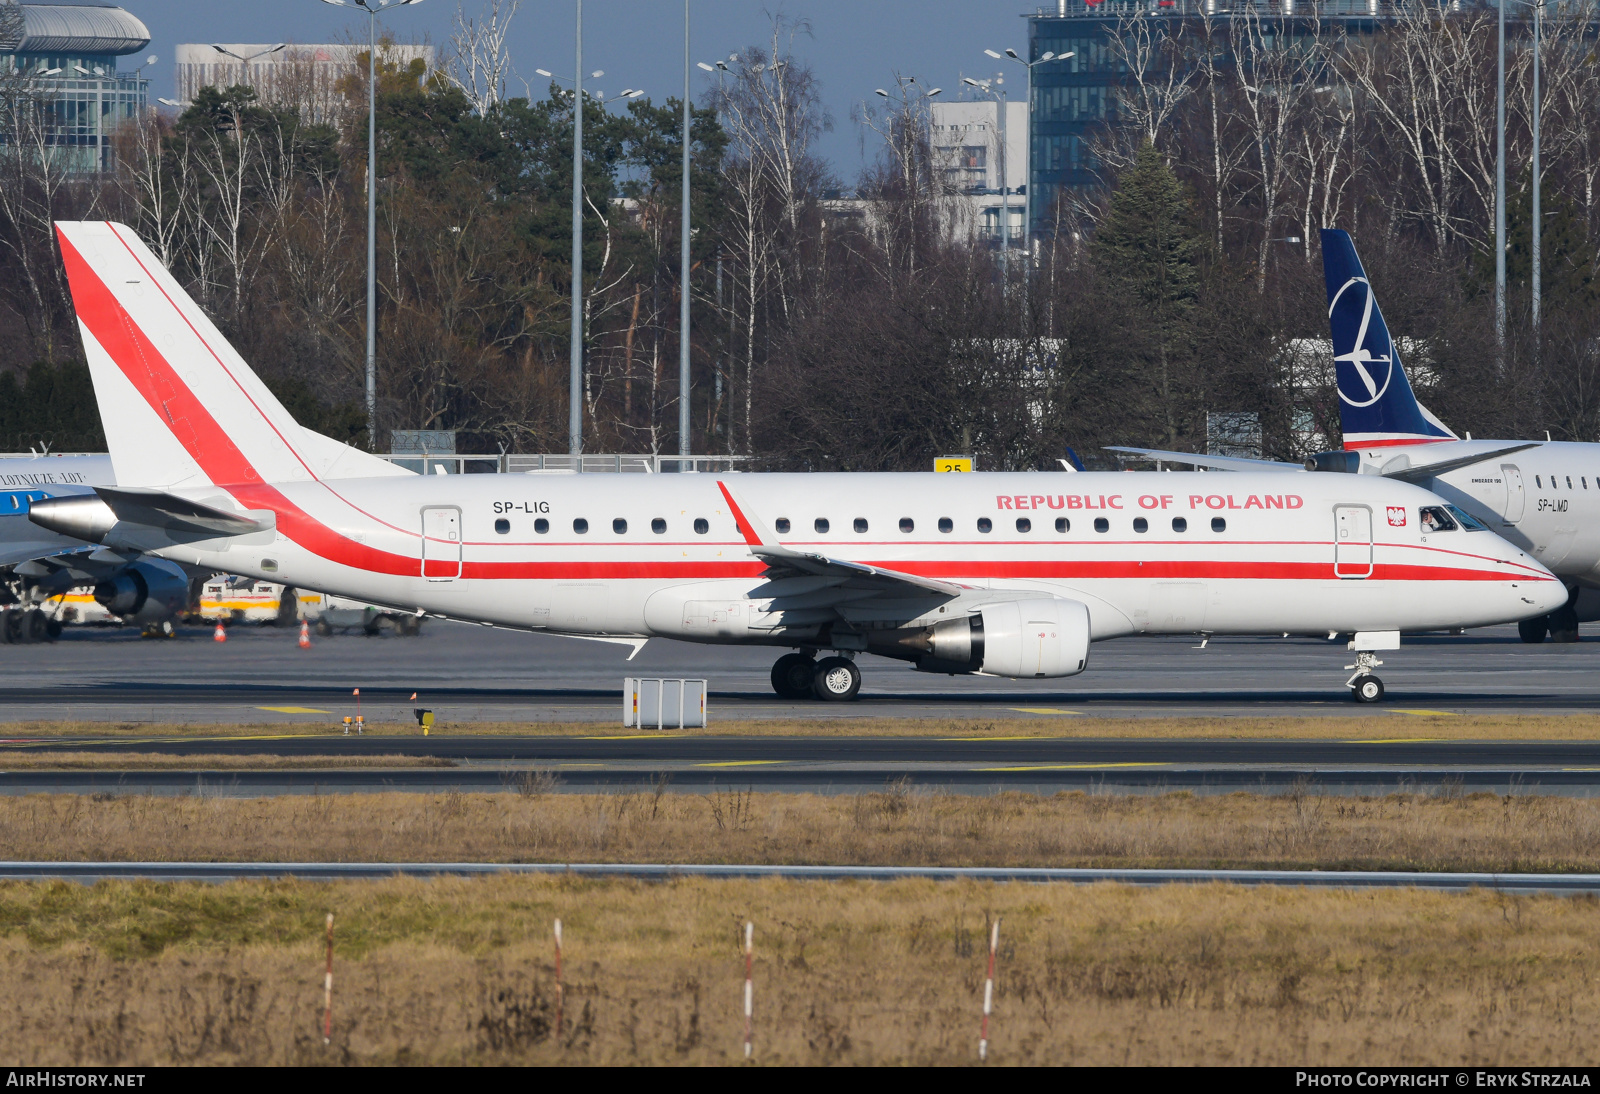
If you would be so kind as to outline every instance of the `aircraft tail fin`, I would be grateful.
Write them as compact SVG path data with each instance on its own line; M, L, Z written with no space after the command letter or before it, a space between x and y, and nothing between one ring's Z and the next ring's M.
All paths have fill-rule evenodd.
M410 473L377 458L300 427L190 297L130 228L111 221L57 222L58 237L118 485L122 487L155 488L266 483Z
M1417 402L1367 276L1348 233L1337 229L1322 229L1321 240L1344 443L1346 449L1402 446L1457 439L1449 429Z

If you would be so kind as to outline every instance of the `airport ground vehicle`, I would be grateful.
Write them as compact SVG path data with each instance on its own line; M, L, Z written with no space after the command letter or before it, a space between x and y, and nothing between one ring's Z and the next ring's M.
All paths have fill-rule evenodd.
M234 575L216 575L204 584L199 601L199 614L203 619L231 624L253 623L282 626L298 625L302 620L310 622L319 634L327 635L337 630L359 629L368 634L375 635L387 631L406 636L421 633L420 617L341 597L294 588L273 582Z
M1143 633L1344 634L1357 656L1351 694L1366 702L1383 696L1374 653L1397 646L1400 631L1507 623L1558 607L1566 593L1546 568L1487 530L1425 534L1420 512L1444 503L1419 487L1380 477L1309 475L1288 486L1280 474L1124 474L832 474L617 476L416 476L300 427L130 229L106 222L57 225L89 364L103 416L119 485L35 505L30 518L47 528L110 546L133 544L171 559L449 617L638 646L653 636L792 648L773 667L779 693L851 700L862 686L856 655L871 652L930 671L1054 679L1086 670L1091 641Z

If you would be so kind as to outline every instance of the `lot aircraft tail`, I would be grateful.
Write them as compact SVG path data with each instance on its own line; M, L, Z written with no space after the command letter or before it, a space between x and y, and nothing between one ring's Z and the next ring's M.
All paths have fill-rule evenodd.
M57 222L62 253L118 485L124 488L171 488L409 474L387 462L300 427L200 309L132 230L113 221Z
M1347 231L1323 228L1321 240L1344 443L1347 450L1422 444L1459 438L1416 400L1372 289Z

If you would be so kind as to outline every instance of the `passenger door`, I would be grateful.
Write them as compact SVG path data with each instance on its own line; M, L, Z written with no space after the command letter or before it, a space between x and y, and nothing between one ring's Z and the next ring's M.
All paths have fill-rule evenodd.
M462 567L462 543L460 510L454 507L431 507L422 509L422 570L423 576L432 581L445 581L459 578Z
M1373 570L1373 546L1371 510L1365 506L1336 506L1335 576L1340 578L1359 579L1369 577Z
M1502 469L1506 490L1504 518L1508 524L1515 524L1523 518L1525 504L1525 493L1522 474L1516 465L1503 464Z

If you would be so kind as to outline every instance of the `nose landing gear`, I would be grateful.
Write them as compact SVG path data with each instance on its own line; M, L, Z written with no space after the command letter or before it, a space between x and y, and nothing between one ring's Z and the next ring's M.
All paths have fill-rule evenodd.
M1356 671L1347 682L1355 701L1361 703L1371 703L1380 701L1384 695L1384 687L1380 679L1371 673L1371 669L1383 664L1372 651L1356 651L1356 664L1344 666Z

